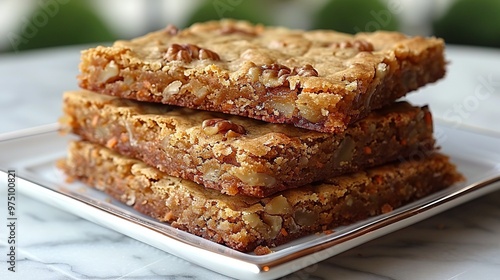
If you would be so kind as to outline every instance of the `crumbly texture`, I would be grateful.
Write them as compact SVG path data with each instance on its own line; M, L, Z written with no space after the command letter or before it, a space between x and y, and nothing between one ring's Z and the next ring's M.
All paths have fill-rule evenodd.
M435 154L419 160L401 161L349 175L329 179L319 183L289 190L262 199L245 196L229 196L213 190L207 189L190 181L169 176L139 161L118 154L102 146L88 142L81 141L70 143L68 156L62 165L65 172L72 179L79 179L89 185L105 192L139 211L162 221L168 222L173 226L240 251L249 252L260 246L274 247L299 237L355 222L376 215L389 212L409 202L449 186L462 179L446 156Z
M317 132L281 124L273 124L247 118L205 111L199 111L160 104L146 103L98 94L86 91L65 92L63 109L65 114L61 120L63 129L79 135L84 139L106 146L123 154L140 160L172 176L184 178L230 195L240 194L263 197L282 190L299 186L327 178L414 155L425 154L434 149L432 118L427 107L413 107L405 102L396 103L384 109L372 112L370 116L355 123L342 133L334 134Z
M445 73L444 42L436 38L408 37L400 33L388 32L361 33L350 35L328 30L307 31L257 25L246 22L230 20L222 20L196 24L184 30L179 30L172 26L129 41L118 41L109 47L101 46L83 51L81 58L79 84L82 88L106 94L144 101L156 102L249 117L275 123L288 123L300 127L325 132L339 132L345 130L349 124L367 115L371 110L383 107L409 92L443 77Z

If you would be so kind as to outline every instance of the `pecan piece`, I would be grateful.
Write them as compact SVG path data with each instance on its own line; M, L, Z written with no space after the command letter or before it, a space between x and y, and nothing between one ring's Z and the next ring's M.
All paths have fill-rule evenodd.
M261 65L259 71L261 74L261 81L264 85L268 87L287 86L289 85L287 78L295 75L307 77L314 76L318 76L318 72L309 64L299 67L294 67L293 70L286 66L277 63Z
M242 126L234 123L229 120L222 119L218 118L213 118L215 119L210 119L204 120L202 124L202 128L205 133L209 135L221 134L225 134L231 131L238 134L245 134L246 132L245 128Z
M309 64L307 64L301 67L295 67L292 72L292 73L300 76L309 77L313 76L316 77L319 75L317 71L314 67Z
M264 65L260 67L264 70L264 73L267 69L270 73L273 73L273 76L280 78L284 76L296 75L308 77L309 76L318 76L318 72L317 71L314 67L309 64L299 67L294 67L293 70L283 65L279 64L271 64L267 65Z
M342 49L352 48L356 49L361 52L370 52L374 51L374 47L371 43L364 40L355 40L351 41L348 41L336 42L331 45L332 47Z
M261 66L261 67L265 74L266 72L268 73L272 76L278 77L279 78L285 75L287 75L291 74L291 69L283 65L275 63L272 64L266 64Z
M177 44L173 43L167 50L163 58L169 61L182 61L188 63L195 59L201 60L206 59L215 60L221 60L218 54L210 50L199 47L193 44Z
M288 85L287 77L292 73L291 69L281 64L274 63L272 64L266 64L261 66L262 74L261 73L262 81L265 86L269 87L286 86Z

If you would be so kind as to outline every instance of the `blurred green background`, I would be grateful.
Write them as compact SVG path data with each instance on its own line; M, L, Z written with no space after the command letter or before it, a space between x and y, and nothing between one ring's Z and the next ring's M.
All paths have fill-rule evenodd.
M448 43L494 47L500 47L500 0L311 0L185 0L181 1L163 0L0 0L0 52L22 51L32 49L76 44L108 42L118 39L128 39L155 30L172 23L180 27L185 27L195 22L224 18L236 18L269 25L283 25L291 28L310 29L333 29L348 33L380 30L397 30L410 35L435 35L444 38Z

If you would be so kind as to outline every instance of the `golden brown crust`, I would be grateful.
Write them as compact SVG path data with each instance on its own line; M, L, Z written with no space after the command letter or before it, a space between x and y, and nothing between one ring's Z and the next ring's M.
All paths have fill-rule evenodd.
M446 156L435 154L423 159L402 161L345 176L327 179L323 182L289 190L262 199L243 196L230 196L208 189L189 181L167 176L163 173L139 161L117 154L102 146L83 141L70 143L68 156L63 165L63 169L70 178L75 178L106 192L130 206L161 221L169 222L173 226L237 250L248 252L260 246L274 247L302 236L331 229L338 226L348 224L372 216L391 211L409 202L449 186L462 179Z
M410 156L415 153L427 154L434 149L432 118L427 108L414 107L404 102L396 103L382 110L372 112L370 116L353 124L343 133L331 134L312 131L281 124L272 124L241 117L155 104L149 104L83 91L65 93L63 127L90 141L104 145L123 154L139 159L172 176L184 178L231 195L240 193L252 196L263 197L281 190L299 186L323 179Z
M180 31L170 28L151 33L130 41L118 41L110 47L97 47L83 52L80 67L79 85L83 88L106 94L144 101L149 101L245 116L275 123L289 123L299 127L326 132L340 132L346 129L347 125L365 116L372 110L386 105L410 91L443 77L445 72L444 41L435 38L407 37L399 33L388 32L363 33L351 35L325 30L306 31L256 25L240 21L222 20L197 24Z

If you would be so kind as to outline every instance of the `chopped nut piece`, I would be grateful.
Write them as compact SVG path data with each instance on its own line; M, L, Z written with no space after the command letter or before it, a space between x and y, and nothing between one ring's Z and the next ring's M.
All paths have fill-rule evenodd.
M135 195L131 194L133 195L129 195L127 201L124 203L129 206L133 206L135 203L136 199Z
M250 227L255 228L260 227L262 224L263 223L259 216L255 213L244 213L242 216L243 221L249 225Z
M118 66L114 61L110 61L99 74L98 81L100 83L106 83L111 82L117 79L119 74L120 70Z
M316 69L314 69L314 67L309 64L307 64L303 66L298 68L294 68L292 72L293 73L295 73L300 76L308 77L315 76L313 77L318 77L318 73Z
M291 207L289 203L285 197L281 195L275 197L265 205L265 212L269 214L276 215L281 214L281 215L289 213L291 211Z
M294 114L295 110L295 103L293 99L288 99L285 97L281 98L276 96L275 100L270 100L265 102L265 104L269 104L269 106L275 110L277 114L281 114L285 116L286 117L290 117Z
M265 213L262 216L262 221L263 219L264 223L268 225L268 229L267 232L269 236L269 237L274 238L277 236L280 231L282 227L283 219L281 216L276 216Z
M182 85L182 82L178 80L170 83L163 91L163 95L167 96L169 95L173 95L179 93L180 89Z
M267 87L285 86L289 85L287 78L290 76L301 76L305 77L318 76L318 72L309 64L299 67L295 67L292 69L284 65L276 63L271 64L265 64L260 66L260 71L253 67L249 69L249 73L251 77L253 77L260 74L262 76L261 80Z
M214 60L216 61L221 59L218 54L212 51L207 49L201 48L193 44L177 44L173 43L168 49L164 57L167 61L180 61L188 63L195 59L201 60L206 59Z
M243 134L247 133L243 126L234 123L228 120L215 118L216 119L212 119L204 120L202 124L202 128L205 133L209 135L221 134L225 133L229 131L232 131L239 134Z
M262 71L261 73L262 79L263 84L269 87L285 86L289 83L286 79L291 73L291 69L283 65L274 63L275 64L266 64L261 66Z
M297 210L296 210L293 216L296 223L301 226L312 226L318 218L319 214L319 213L312 211L303 209L299 209Z
M276 183L276 178L270 175L263 173L253 173L239 172L235 172L235 174L234 175L244 183L250 186L263 186L268 188L273 187Z
M291 72L290 68L280 64L274 63L275 64L270 64L262 65L261 67L264 71L269 70L271 71L268 71L273 73L278 77L280 77L286 74L290 74Z

